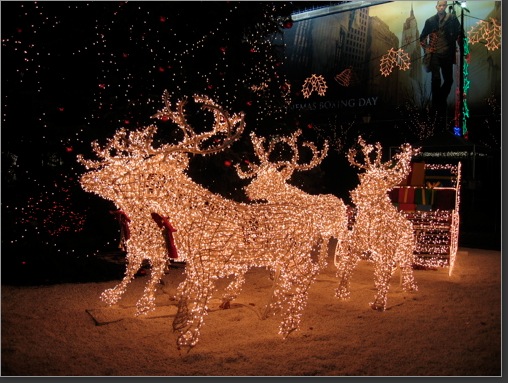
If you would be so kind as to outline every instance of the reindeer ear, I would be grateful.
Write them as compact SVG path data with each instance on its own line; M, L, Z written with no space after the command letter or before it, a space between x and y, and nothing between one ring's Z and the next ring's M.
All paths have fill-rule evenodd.
M281 170L280 168L280 173L283 175L286 180L290 178L291 177L293 173L293 168L292 170L289 166L285 165L286 166L282 166Z

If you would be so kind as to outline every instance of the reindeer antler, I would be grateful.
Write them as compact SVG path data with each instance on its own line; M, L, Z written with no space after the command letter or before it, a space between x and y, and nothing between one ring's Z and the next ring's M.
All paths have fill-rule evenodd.
M391 180L394 185L400 183L409 172L412 157L419 152L419 149L415 149L408 143L401 145L400 152L394 155L392 159L382 164L382 148L380 143L378 141L375 145L367 144L360 135L358 138L358 143L361 147L365 164L360 163L356 159L358 152L355 148L350 148L348 152L348 159L351 165L356 166L361 169L370 170L376 169L385 171L385 176ZM377 154L373 162L371 159L371 155L373 151Z
M214 116L214 123L212 131L196 134L194 130L189 124L185 115L185 107L187 99L179 100L176 105L176 110L172 110L168 92L165 90L163 96L164 108L153 115L152 117L160 119L167 118L174 122L184 133L184 138L178 146L173 146L168 153L172 151L181 151L198 154L208 154L223 150L237 140L243 132L245 126L244 113L235 114L231 115L207 96L199 95L194 95L194 102L202 104L201 108L212 112ZM225 134L225 138L221 144L211 146L205 149L200 146L203 142L219 133Z
M151 145L153 137L157 130L156 125L151 125L143 129L129 132L124 128L117 130L112 138L108 139L106 144L102 148L97 141L92 141L92 149L100 161L86 160L80 153L77 157L78 162L82 164L88 169L95 169L108 163L117 162L129 158L143 158L155 154L156 150Z
M312 159L306 164L298 164L299 156L299 152L297 142L299 136L301 135L302 131L299 129L288 138L284 137L279 140L282 142L286 142L293 150L294 155L291 162L286 161L281 163L280 164L292 169L292 171L300 171L309 170L318 165L319 165L326 156L328 152L328 141L324 141L323 148L320 153L319 151L314 143L307 141L302 142L302 147L308 147L312 151L313 155Z
M261 166L269 166L275 169L285 168L290 176L295 170L299 171L308 170L320 164L327 154L328 150L328 143L326 140L320 153L316 146L311 142L303 142L302 146L307 147L312 151L313 155L312 159L306 164L302 164L298 163L299 157L299 150L297 141L302 132L299 128L298 130L288 137L279 137L271 140L266 150L265 147L265 138L256 136L254 132L251 133L251 140L253 144L255 153L260 161L259 165L248 163L249 171L242 171L238 165L235 165L240 178L250 178L255 176ZM269 158L278 143L285 143L293 150L293 156L291 160L270 162Z
M394 155L392 159L389 164L391 172L398 180L395 184L399 183L409 174L412 157L420 152L420 148L414 148L409 144L407 143L400 146L400 151Z
M359 168L367 170L373 167L370 157L371 152L374 150L374 145L366 143L364 139L360 135L357 140L363 154L365 164L359 163L355 158L359 152L354 148L350 148L347 155L349 160L350 164ZM375 147L377 150L377 154L375 162L378 166L380 164L381 156L381 147L379 143L376 143Z
M97 141L92 142L93 151L100 160L99 161L85 160L82 155L78 155L78 161L89 169L99 167L109 163L122 161L132 158L144 158L161 153L167 155L177 151L200 154L207 154L220 151L227 147L239 138L243 131L245 124L243 111L232 116L209 98L205 96L194 96L195 103L202 103L201 108L212 112L214 116L214 123L212 131L196 134L188 122L185 113L186 98L179 100L176 104L176 110L172 110L167 90L163 93L164 108L156 113L152 117L161 119L167 118L177 124L184 133L183 141L175 145L166 144L153 149L153 138L157 130L157 126L153 125L134 131L128 132L123 128L119 129L104 147L100 147ZM200 147L206 140L217 135L223 135L224 139L218 144L204 148Z

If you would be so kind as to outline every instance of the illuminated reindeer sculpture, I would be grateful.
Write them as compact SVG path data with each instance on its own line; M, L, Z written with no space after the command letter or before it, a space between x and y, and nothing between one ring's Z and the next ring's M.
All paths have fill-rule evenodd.
M405 291L416 291L417 287L413 277L414 248L415 244L412 223L403 216L392 203L387 193L408 175L412 156L417 152L408 144L401 145L399 153L386 163L381 162L381 145L377 142L375 146L366 144L360 136L358 142L363 153L364 163L358 162L356 158L358 151L352 147L347 154L350 164L366 171L359 175L360 184L350 193L357 212L353 227L349 253L343 255L338 264L339 288L335 289L337 297L345 299L349 297L349 280L352 272L363 253L370 254L375 264L375 284L377 292L371 308L382 311L386 308L387 296L390 280L397 265L401 268L402 286ZM375 159L370 158L375 153Z
M185 279L177 289L178 309L172 328L178 332L177 347L193 346L199 341L199 335L217 279L232 276L233 280L226 289L223 299L226 304L238 295L247 271L254 267L265 267L281 275L274 287L270 310L280 309L283 316L279 332L284 338L298 328L310 286L320 268L310 257L315 244L323 241L312 220L293 213L291 208L284 204L244 204L225 199L193 181L186 173L189 163L189 154L208 154L221 151L237 139L244 129L244 114L230 115L208 98L195 96L194 100L214 115L213 131L197 134L187 121L184 108L186 101L179 101L173 111L166 91L164 97L165 107L153 116L159 119L169 120L177 124L184 134L181 142L153 147L153 138L157 127L153 126L128 134L120 129L102 150L95 142L94 151L102 159L98 162L79 160L93 170L83 175L81 181L83 188L112 201L131 218L131 235L127 243L128 268L122 282L114 288L105 291L101 296L108 304L114 304L120 297L144 258L152 264L152 275L143 295L137 304L139 313L146 313L154 308L154 289L162 274L167 257L160 228L152 217L154 213L170 222L175 229L174 242L179 254L186 261Z
M347 209L342 200L331 194L312 195L307 193L295 186L289 184L288 181L295 171L306 171L318 166L327 155L328 145L326 141L320 153L312 142L303 142L301 146L309 148L312 153L312 159L307 164L299 163L298 139L302 132L298 130L288 137L282 137L271 140L267 149L264 137L258 137L251 132L251 139L259 164L249 163L247 171L243 171L240 166L236 165L237 172L241 179L253 178L252 182L245 187L246 194L252 200L265 200L271 203L280 203L291 204L295 214L305 216L312 215L314 221L325 240L334 237L337 241L338 254L342 252L347 241L348 231ZM277 145L286 143L292 150L292 159L284 161L271 161L270 157ZM326 258L318 259L321 267L326 266Z

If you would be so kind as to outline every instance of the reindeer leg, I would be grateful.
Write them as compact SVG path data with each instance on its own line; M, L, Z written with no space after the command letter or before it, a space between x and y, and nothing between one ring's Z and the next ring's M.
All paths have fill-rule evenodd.
M226 291L223 295L221 304L219 307L222 309L230 309L230 302L235 299L236 299L240 292L241 287L245 281L245 274L243 273L237 276L236 276L234 280L226 287Z
M359 254L356 249L351 249L346 253L345 251L337 265L337 271L336 275L339 280L339 287L335 291L335 297L345 300L350 298L350 279L353 272L359 260Z
M167 262L166 256L161 258L153 259L150 260L151 268L151 273L149 281L145 287L143 294L136 304L137 308L136 315L147 314L155 309L155 292L158 285L164 273L164 269Z
M375 286L377 290L374 301L370 303L372 309L380 311L384 311L386 307L387 297L388 292L389 288L389 283L392 276L394 272L395 268L392 262L387 261L386 258L383 257L376 262L375 271Z
M279 332L285 339L294 331L298 329L301 321L302 312L303 308L307 302L308 296L308 291L313 280L318 270L314 268L314 272L306 273L301 273L290 275L286 273L283 274L282 278L291 280L281 284L284 286L291 285L290 289L285 290L284 292L289 298L287 302L287 308L284 314L284 317L279 328ZM312 270L311 265L306 266L311 267L306 270Z
M413 269L414 257L412 248L407 249L399 265L401 273L402 283L402 287L404 291L411 292L416 292L418 289L416 282L414 278Z
M128 261L126 271L124 276L121 282L114 287L106 290L101 294L100 299L109 305L113 305L120 299L122 295L125 291L128 284L134 279L135 275L140 268L142 263L143 257L139 254L134 251L126 254Z
M281 271L278 267L275 271L275 272L273 276L273 282L270 297L263 313L261 317L262 320L268 319L267 318L270 312L276 311L277 305L277 300L276 298L278 294L277 291L279 291L278 286L279 288L279 280L281 272Z
M200 329L204 321L204 317L206 314L207 303L210 298L213 291L213 282L211 278L203 273L195 273L188 276L182 289L179 288L180 300L179 298L178 310L173 323L173 329L179 333L177 340L177 345L178 349L185 347L191 348L196 345L199 339Z

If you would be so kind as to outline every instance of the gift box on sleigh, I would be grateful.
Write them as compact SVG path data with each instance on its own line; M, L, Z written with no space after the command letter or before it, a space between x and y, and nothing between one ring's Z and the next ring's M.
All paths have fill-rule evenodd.
M415 162L411 164L411 169L407 176L399 185L402 186L424 186L426 169L425 168L425 162Z
M425 185L433 185L433 187L452 187L452 188L456 187L456 176L452 173L450 169L446 168L426 168L424 176Z
M432 188L420 187L415 190L415 198L416 210L423 211L432 211L435 203L435 194L436 190Z
M399 210L410 211L416 211L415 194L415 188L408 186L404 186L399 188L393 189L390 193L390 197L393 203L397 206Z

